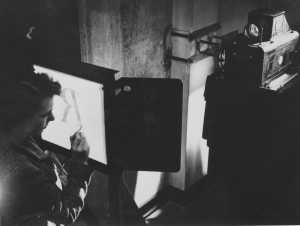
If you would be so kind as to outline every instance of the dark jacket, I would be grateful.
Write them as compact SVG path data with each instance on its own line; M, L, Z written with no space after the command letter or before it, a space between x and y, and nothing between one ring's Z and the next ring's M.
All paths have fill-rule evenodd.
M0 150L0 199L1 226L21 225L24 226L43 226L48 224L47 221L51 221L57 224L68 224L74 222L80 214L84 204L84 200L92 171L88 166L84 165L72 158L63 166L53 153L48 154L41 150L41 149L33 139L29 139L21 146L17 146L6 151Z

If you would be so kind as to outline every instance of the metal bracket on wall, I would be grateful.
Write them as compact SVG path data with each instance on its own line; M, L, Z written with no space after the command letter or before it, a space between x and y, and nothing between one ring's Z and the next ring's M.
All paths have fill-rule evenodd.
M196 40L204 36L216 31L221 28L221 25L219 23L215 23L208 26L194 31L189 33L175 30L172 31L171 35L173 36L177 36L181 37L186 38L190 41Z
M163 44L164 48L164 57L163 64L167 72L168 71L169 71L171 67L171 61L174 60L179 62L186 63L188 64L193 62L193 57L188 58L184 58L175 56L172 55L172 40L171 38L175 36L184 38L188 39L189 42L195 42L196 55L200 53L202 54L209 55L214 55L214 51L209 51L216 48L212 48L219 45L219 43L211 41L215 37L211 34L219 29L220 29L221 25L219 23L215 23L206 27L196 30L192 32L187 32L175 30L171 25L167 26L165 30L164 36L164 40ZM203 44L209 47L206 50L202 51L201 48ZM200 39L204 36L207 36L207 40Z
M188 64L193 62L194 61L190 58L184 58L173 56L171 56L171 59L177 61L184 63L187 63Z
M178 36L186 38L191 42L195 42L195 48L196 52L194 58L197 54L198 55L202 54L210 56L214 56L216 51L216 47L217 49L219 45L219 43L213 40L215 40L213 33L217 31L217 30L221 28L221 26L219 23L215 23L201 29L196 30L187 34L182 32L174 31L172 33L173 36ZM206 35L205 39L202 38Z

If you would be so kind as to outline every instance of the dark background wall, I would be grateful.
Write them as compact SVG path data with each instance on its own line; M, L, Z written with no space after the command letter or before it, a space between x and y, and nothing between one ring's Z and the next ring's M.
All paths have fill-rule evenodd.
M123 71L122 36L121 29L120 4L120 0L102 0L98 1L94 0L83 0L79 2L79 24L81 47L81 55L82 61L100 66L111 68L121 71Z
M156 0L152 1L146 0L123 0L121 3L121 26L123 37L124 71L124 75L139 77L164 77L165 73L162 62L163 58L163 38L164 30L171 22L172 1L168 0L160 1Z
M136 77L165 77L165 71L162 65L163 56L162 45L164 30L171 22L172 0L161 1L137 0L91 0L81 2L80 12L80 31L82 47L82 59L87 62L106 67L110 67L119 70L121 75Z
M241 1L235 0L219 0L219 20L221 24L220 34L225 34L234 30L242 31L247 22L248 12L251 10L258 8L262 8L266 7L266 2L263 0L239 0Z
M281 9L286 10L287 19L290 24L290 25L299 27L300 25L300 19L299 14L300 2L296 0L274 0L276 1L267 0L268 7Z
M36 0L20 1L13 0L9 1L1 1L0 6L0 12L2 39L6 37L13 37L16 35L24 37L30 26L34 26L35 28L33 35L35 40L35 49L38 53L40 58L51 61L68 59L76 61L80 61L80 54L78 20L78 7L76 1L68 0L46 0L42 1Z

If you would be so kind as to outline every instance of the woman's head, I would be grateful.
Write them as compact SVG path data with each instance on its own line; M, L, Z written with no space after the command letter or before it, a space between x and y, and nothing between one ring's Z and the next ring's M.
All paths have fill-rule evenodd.
M32 70L26 70L27 75L19 78L15 77L11 79L5 75L2 79L6 77L5 81L2 81L0 85L0 130L8 130L20 127L21 129L21 126L28 135L39 135L47 125L49 121L53 120L52 109L52 99L54 95L60 95L61 87L59 83L54 81L46 74L35 74L32 67Z

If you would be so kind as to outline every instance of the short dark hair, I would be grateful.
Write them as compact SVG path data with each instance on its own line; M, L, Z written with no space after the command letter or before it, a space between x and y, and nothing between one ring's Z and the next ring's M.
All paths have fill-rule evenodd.
M31 94L40 96L41 97L51 97L55 95L60 95L61 89L61 85L56 81L55 81L45 73L33 73L35 74L29 78L31 79L23 80L19 81L19 85L27 89Z
M31 66L23 69L23 73L26 73L26 75L23 74L18 77L16 74L16 70L12 69L10 73L6 69L5 74L1 73L0 86L0 125L5 128L9 128L13 127L19 123L30 117L34 115L39 108L42 102L45 98L52 97L55 95L59 95L61 91L61 85L56 81L55 81L46 74L39 74L35 73L32 64Z

